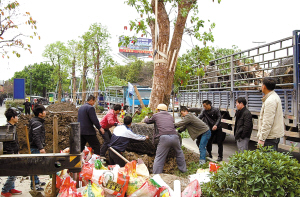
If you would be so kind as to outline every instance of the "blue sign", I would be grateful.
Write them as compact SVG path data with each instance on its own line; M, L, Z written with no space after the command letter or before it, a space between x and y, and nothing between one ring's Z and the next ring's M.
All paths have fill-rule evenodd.
M17 78L15 78L14 81L14 96L13 94L14 99L25 99L25 79Z

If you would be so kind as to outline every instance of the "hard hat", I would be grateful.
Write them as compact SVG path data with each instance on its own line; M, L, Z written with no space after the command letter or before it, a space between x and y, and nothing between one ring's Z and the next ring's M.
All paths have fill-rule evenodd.
M38 98L34 98L34 101L38 100L36 99Z
M25 100L28 100L28 98L25 98Z
M157 109L167 111L167 106L164 104L159 104L157 107Z

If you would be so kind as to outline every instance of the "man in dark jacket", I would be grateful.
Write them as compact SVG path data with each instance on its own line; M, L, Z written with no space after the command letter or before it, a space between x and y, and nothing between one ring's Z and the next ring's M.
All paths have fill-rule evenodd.
M154 131L153 138L158 138L159 142L157 146L156 154L153 166L153 174L160 174L163 172L163 168L169 151L171 147L175 150L176 154L176 158L178 169L182 172L187 172L186 164L183 152L181 148L179 137L174 125L174 120L172 116L167 112L167 106L164 104L159 104L157 108L158 113L155 113L151 118L145 117L144 122L148 124L154 124Z
M102 128L101 127L98 119L96 115L95 108L93 107L96 101L94 96L90 95L87 100L87 103L86 103L79 108L78 113L78 122L80 122L81 142L81 151L83 151L86 143L87 141L94 151L95 154L100 155L100 144L96 136L96 131L94 127L95 124L95 126L99 132L104 133L104 129Z
M235 139L237 142L238 151L241 152L245 151L243 150L248 150L248 143L249 143L253 127L252 116L250 112L246 107L247 102L245 98L243 97L238 97L240 98L236 99L236 106L237 110L235 116L235 122L234 133Z
M197 138L196 143L199 148L200 156L199 164L201 165L205 163L206 161L206 147L211 135L211 132L209 128L206 123L204 123L201 119L197 118L194 114L188 112L188 110L186 107L182 106L180 109L180 113L183 118L183 120L179 122L175 123L175 127L180 127L179 132L184 130L187 129L192 140L196 140Z
M29 135L30 149L32 154L35 154L46 153L45 148L45 130L44 123L46 115L46 110L44 106L42 105L35 105L33 109L33 112L35 116L29 122L29 126L30 130L29 131ZM38 191L43 191L44 189L40 187L43 186L47 183L39 181L39 177L36 175L34 175L34 179L37 192ZM31 189L33 189L33 181L31 177Z
M212 148L212 143L215 136L218 146L218 157L217 161L222 161L223 159L223 143L226 133L222 132L221 121L221 114L219 109L211 106L212 102L208 100L204 100L203 103L203 107L204 109L199 116L199 118L203 120L210 128L211 132L211 136L208 142L207 146L207 150L209 154L209 157L212 158L212 152L211 154Z
M16 179L16 176L8 176L8 177L2 189L1 196L8 197L9 197L15 194L22 194L22 191L20 191L15 189L15 185L14 183ZM3 142L3 150L4 154L18 154L19 152L19 146L17 133L15 133L15 139L12 141ZM17 127L16 126L17 121L18 123L18 113L14 110L10 108L6 110L5 114L7 121L7 126Z
M108 147L111 147L115 150L121 154L123 154L125 151L129 143L133 141L144 141L149 138L148 136L144 136L133 133L130 128L132 122L132 118L130 116L126 116L124 119L124 125L120 125L115 128L109 144L108 143ZM111 150L109 148L109 157L110 165L120 164L120 167L124 167L126 162L122 159Z
M26 98L24 103L22 104L25 105L25 115L28 115L26 114L30 115L30 112L31 104L28 100L28 98Z

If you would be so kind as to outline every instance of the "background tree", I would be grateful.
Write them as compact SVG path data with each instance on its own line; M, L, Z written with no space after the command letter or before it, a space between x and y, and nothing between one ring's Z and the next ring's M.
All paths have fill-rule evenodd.
M68 40L69 55L71 69L71 73L72 77L71 76L72 84L72 93L73 103L76 104L76 69L76 65L78 61L79 63L80 55L80 46L79 42L74 40L70 40L69 42Z
M106 58L108 58L109 54L107 53L111 50L108 44L108 40L110 37L110 35L106 27L103 26L99 23L95 23L90 26L89 30L90 34L90 40L92 51L92 56L94 68L94 72L91 73L95 73L94 79L95 87L94 91L94 95L97 102L98 98L99 83L99 79L101 72L101 70L106 62ZM97 103L96 101L96 105L98 104L98 101Z
M50 91L54 91L55 89L56 84L52 78L52 74L54 71L54 67L48 63L42 63L36 63L33 65L26 66L22 71L16 72L15 73L13 78L25 78L25 93L30 96L30 82L31 80L32 88L32 93L35 95L39 95L45 97L46 97L46 93ZM30 80L30 76L31 74L31 78Z
M157 51L154 63L153 85L152 87L150 108L153 109L160 103L164 103L168 105L170 101L170 95L174 78L174 74L177 61L178 53L181 47L182 37L185 32L206 44L206 41L213 41L213 37L210 30L216 25L212 23L208 32L200 33L200 28L204 27L204 21L199 19L197 15L199 11L198 12L197 0L178 0L174 1L170 0L158 0L157 13L155 13L155 0L148 1L146 0L127 0L126 3L135 8L142 18L130 22L130 30L134 29L136 33L147 34L147 26L149 26L151 31L152 41L154 47ZM157 14L158 34L157 42L156 44L154 14ZM191 27L187 27L187 21L190 11L194 11L190 21L191 23ZM170 30L172 23L170 22L174 22L173 35L172 39L170 39ZM170 20L170 15L174 14L174 21ZM171 8L169 13L166 8ZM125 42L129 40L127 36ZM220 0L218 0L219 4Z
M20 28L25 25L29 25L34 31L36 28L36 21L32 17L29 12L21 13L19 9L20 4L16 1L0 0L0 53L4 59L5 55L8 59L9 57L8 53L11 47L16 50L11 51L18 57L20 57L20 53L15 49L19 48L24 48L22 49L27 50L32 53L30 44L26 44L23 39L27 37L33 38L33 36L37 36L37 32L33 31L31 35L23 32L27 32L27 29ZM40 36L37 37L40 39Z
M54 71L52 76L54 80L54 81L58 81L58 102L61 102L62 94L62 79L64 79L68 77L67 68L68 63L69 65L69 51L67 47L65 46L63 42L57 41L58 42L47 45L43 53L43 56L49 59L54 67Z

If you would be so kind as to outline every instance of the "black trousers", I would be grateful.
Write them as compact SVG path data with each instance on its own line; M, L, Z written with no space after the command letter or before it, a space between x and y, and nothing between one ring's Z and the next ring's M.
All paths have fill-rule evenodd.
M28 109L25 108L25 115L28 115L26 114L30 115L30 108Z
M106 129L108 130L105 129L105 133L103 134L100 132L103 139L104 139L104 143L102 144L100 152L100 156L105 157L106 152L108 149L108 145L110 142L111 137L112 135L110 131L111 130Z
M120 167L124 167L126 163L124 163L126 162L122 159L112 151L109 149L109 164L112 165L118 164ZM118 152L122 155L119 151Z
M96 135L81 135L81 153L84 149L86 144L86 142L88 142L90 146L91 146L94 151L94 154L100 155L100 144L98 140Z
M273 147L271 148L275 151L278 151L278 145L280 141L280 138L275 138L277 139L266 139L264 144L265 148L267 146Z
M212 144L215 137L216 139L216 141L218 145L218 157L224 158L223 157L223 142L225 138L226 134L224 132L223 133L221 129L216 129L218 130L211 130L211 136L208 142L206 147L209 154L210 153L211 155L212 148Z

